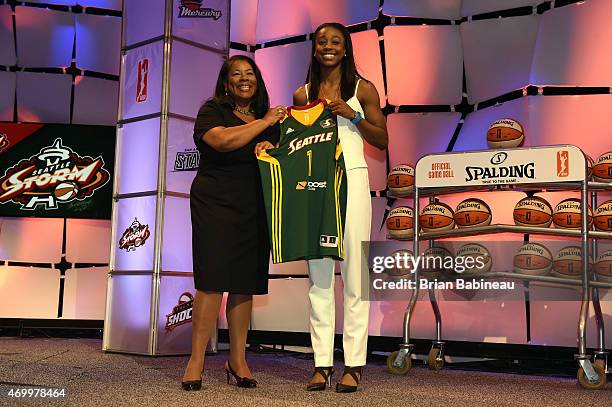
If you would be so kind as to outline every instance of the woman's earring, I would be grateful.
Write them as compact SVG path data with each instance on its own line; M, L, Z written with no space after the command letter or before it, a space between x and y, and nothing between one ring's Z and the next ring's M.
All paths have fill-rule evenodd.
M225 89L225 95L227 96L228 95L228 91L226 87Z

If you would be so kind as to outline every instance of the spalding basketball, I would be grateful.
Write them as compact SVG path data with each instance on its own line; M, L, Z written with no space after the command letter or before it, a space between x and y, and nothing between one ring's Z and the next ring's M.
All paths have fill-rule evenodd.
M454 228L454 214L452 209L447 205L441 202L435 202L424 207L419 218L419 222L423 231L427 232L442 231L449 230Z
M612 231L612 200L608 200L603 203L597 207L594 213L593 220L596 229L603 231Z
M608 250L608 251L601 253L598 257L595 263L594 268L597 275L597 279L603 281L612 283L612 250Z
M405 277L412 274L412 268L413 270L411 258L413 258L413 252L405 249L401 249L392 253L391 256L394 260L394 264L392 268L387 269L386 273L390 277Z
M558 203L555 208L553 214L553 221L556 227L567 229L581 229L581 200L576 198L568 198ZM588 210L588 215L587 220L589 229L593 221L592 211L589 205Z
M612 151L603 154L598 158L593 167L593 180L601 182L612 182Z
M72 182L62 182L56 186L54 192L54 196L60 201L68 201L77 196L78 190L77 186Z
M490 224L492 216L489 206L482 200L474 198L471 198L464 200L457 205L454 215L454 220L458 227L463 228L470 227L485 226Z
M594 160L589 156L585 154L586 161L587 165L587 180L590 180L591 178L594 164Z
M442 277L446 273L450 272L452 269L452 254L446 249L442 247L432 247L425 251L422 256L422 261L421 276L431 280Z
M582 249L577 246L569 246L562 249L554 256L553 265L553 271L560 277L576 279L580 279L582 275ZM592 259L589 259L589 264L593 264Z
M491 124L487 132L487 140L489 148L511 148L521 146L524 140L524 133L523 126L516 120L508 118L496 120L493 124Z
M475 274L487 272L491 269L492 261L491 256L487 248L482 245L475 243L469 243L461 247L460 247L455 256L455 271L459 273L470 274ZM471 258L471 261L466 259ZM462 267L464 270L460 271Z
M387 229L391 238L408 238L412 237L414 225L414 219L413 208L405 206L401 206L396 208L395 208L390 212L386 222Z
M393 168L390 172L387 179L387 184L390 191L397 195L407 194L412 192L414 184L414 169L412 166L403 164L405 165L399 165Z
M515 206L513 213L514 221L516 225L524 226L549 227L551 223L553 210L550 204L543 198L536 196L522 198Z
M514 269L515 273L534 275L543 275L548 274L552 267L553 258L551 252L543 245L536 243L527 243L519 248L515 254L513 259Z

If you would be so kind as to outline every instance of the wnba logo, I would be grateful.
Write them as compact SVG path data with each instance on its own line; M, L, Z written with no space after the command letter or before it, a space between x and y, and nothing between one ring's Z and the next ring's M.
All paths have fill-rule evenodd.
M137 88L136 93L136 102L139 103L145 102L147 100L148 88L148 70L149 60L146 58L139 61L138 64Z
M564 150L557 152L557 176L560 177L567 177L569 174L569 156L568 151Z

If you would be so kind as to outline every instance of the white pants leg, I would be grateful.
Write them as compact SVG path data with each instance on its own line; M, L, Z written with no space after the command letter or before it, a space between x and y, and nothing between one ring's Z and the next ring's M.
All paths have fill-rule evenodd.
M367 273L363 274L361 269L362 255L362 242L370 240L371 216L371 201L367 168L357 168L347 171L347 208L344 238L345 260L340 264L344 286L344 312L343 345L346 366L365 366L367 350L369 305L367 298ZM310 327L312 344L315 356L315 366L333 366L333 348L335 328L334 275L335 261L327 258L308 261L310 281L309 299L311 304ZM362 285L366 292L362 295Z

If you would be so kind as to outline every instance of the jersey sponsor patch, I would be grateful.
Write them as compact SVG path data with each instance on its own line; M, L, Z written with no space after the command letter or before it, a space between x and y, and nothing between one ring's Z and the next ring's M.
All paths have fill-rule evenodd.
M337 247L338 245L338 236L322 235L320 237L320 246L325 247Z
M295 188L297 190L306 190L304 189L310 190L323 189L327 188L327 181L298 181Z
M295 131L293 128L289 127L286 131L285 134L289 134Z

